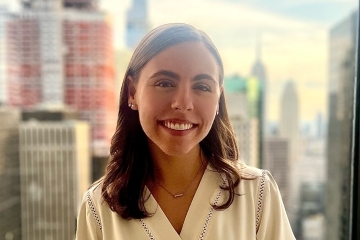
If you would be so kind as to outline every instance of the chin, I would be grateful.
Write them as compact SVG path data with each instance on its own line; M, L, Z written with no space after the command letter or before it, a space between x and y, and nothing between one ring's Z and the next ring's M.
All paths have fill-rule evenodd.
M161 150L166 154L170 156L179 156L188 154L194 147L182 147L176 146L178 147L170 146L172 147L166 146L164 147L160 147Z

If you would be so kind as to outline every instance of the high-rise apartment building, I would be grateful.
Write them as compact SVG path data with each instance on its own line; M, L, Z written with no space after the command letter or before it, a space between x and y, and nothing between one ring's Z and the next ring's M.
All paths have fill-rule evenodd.
M292 81L288 81L285 86L281 99L280 116L280 136L284 138L288 139L289 145L289 152L290 162L296 162L299 154L298 150L299 140L300 142L299 133L299 109L298 111L299 106L296 87L295 83Z
M258 95L259 91L256 78L243 78L234 74L234 76L226 77L224 82L225 88L225 94L228 112L232 127L234 131L238 146L240 160L251 166L259 167L259 122L258 105L259 99Z
M306 206L306 200L304 204L301 202L303 198L301 195L301 190L302 186L316 186L320 185L323 187L325 186L326 178L325 142L324 139L315 138L312 136L307 136L302 139L301 144L302 149L299 152L299 157L297 162L288 164L289 184L289 202L287 206L287 213L294 233L297 238L295 239L302 239L301 237L304 233L305 230L302 226L302 222L316 214L321 214L323 219L325 219L324 212L324 208L316 209L312 206ZM322 203L325 203L325 197L322 193ZM324 223L321 230L324 231L325 227ZM311 211L302 208L308 207ZM305 215L300 212L307 212ZM313 215L310 213L313 212Z
M237 141L239 153L239 159L250 166L259 167L259 150L258 152L259 144L259 140L258 136L259 124L258 119L241 119L231 115L230 119L235 135Z
M296 236L297 239L312 240L320 240L324 239L325 226L324 210L325 206L324 201L325 190L324 183L303 183L300 188L300 208L297 214L299 218L299 229L300 233Z
M329 119L327 135L327 175L329 176L326 183L326 218L327 226L325 239L332 240L343 240L348 239L350 195L351 188L350 169L351 148L352 112L355 70L355 58L358 28L358 12L354 12L331 28L329 40L329 85L329 95L328 99L329 107Z
M0 193L0 239L4 239L21 240L21 212L20 189L20 178L19 155L19 135L20 113L18 110L8 108L0 107L0 117L1 121L0 128Z
M127 13L126 20L126 46L131 49L134 49L149 30L148 15L148 6L147 0L132 0L132 4L130 8Z
M266 137L264 140L264 167L262 168L269 170L273 176L276 181L281 193L282 198L286 209L288 205L289 193L289 186L290 188L289 179L289 146L288 139L279 137Z
M0 5L0 56L0 105L6 103L7 101L7 93L6 72L6 47L5 43L6 35L6 23L8 16L8 12L6 7Z
M20 127L20 154L21 186L21 200L22 232L23 240L37 240L41 239L64 240L74 239L75 235L76 217L81 200L90 183L90 169L89 126L86 122L73 121L45 122L31 121L22 123Z
M109 147L112 136L115 130L117 115L117 105L115 87L115 76L114 57L112 41L112 34L111 25L106 15L100 12L76 11L69 9L64 14L64 35L63 35L66 51L64 58L65 66L65 77L64 81L65 89L65 93L64 98L65 104L73 107L79 111L80 119L91 121L92 133L92 146L94 155L101 156L105 156L109 154Z
M36 106L69 106L77 110L81 119L90 121L91 125L93 154L99 156L105 156L109 154L109 147L112 135L115 130L117 112L115 86L114 62L111 24L107 15L97 10L97 0L56 0L52 1L36 0L34 1L22 1L24 10L19 14L13 14L8 24L6 45L8 50L7 70L8 76L8 93L10 105L25 108L30 108Z
M13 106L28 107L40 104L51 105L62 105L64 92L63 75L63 58L62 27L61 0L52 1L36 0L34 1L22 1L23 7L23 11L18 14L12 14L12 17L7 26L7 39L6 43L8 51L8 59L7 63L8 75L8 90L9 104Z
M40 36L39 21L34 15L27 11L26 14L16 15L12 15L7 25L7 37L6 41L7 51L7 60L6 64L7 74L7 85L8 101L9 105L25 107L34 105L41 102L41 74L40 43L39 34Z
M324 219L325 219L324 212L324 207L325 197L323 192L325 184L327 180L326 173L325 148L325 140L314 137L307 137L302 140L301 149L299 152L299 158L297 162L290 165L288 170L291 176L289 180L290 186L291 186L289 190L290 194L288 208L288 216L297 239L309 239L304 237L311 235L306 229L305 225L308 223L321 221L322 225L317 224L319 227L318 231L323 233L325 228ZM306 197L312 193L316 194L321 191L320 199L315 200L322 205L321 206L314 204L308 203L311 196ZM321 238L313 238L316 239L323 239L323 234ZM303 197L302 192L307 194Z

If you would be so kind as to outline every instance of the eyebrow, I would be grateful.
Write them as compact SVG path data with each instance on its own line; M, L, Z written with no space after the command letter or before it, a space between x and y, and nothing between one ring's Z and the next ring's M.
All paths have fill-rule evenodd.
M165 76L173 78L178 80L180 79L179 75L171 71L165 70L161 70L157 72L150 76L150 78L154 78L160 76Z
M217 83L217 81L211 76L207 74L199 74L194 77L195 82L197 80L201 80L205 79L213 81Z
M171 71L165 70L161 70L157 72L150 76L150 78L154 78L160 76L165 76L178 80L180 79L180 76L177 74ZM217 82L213 77L208 74L198 74L192 79L195 81L207 79L212 81Z

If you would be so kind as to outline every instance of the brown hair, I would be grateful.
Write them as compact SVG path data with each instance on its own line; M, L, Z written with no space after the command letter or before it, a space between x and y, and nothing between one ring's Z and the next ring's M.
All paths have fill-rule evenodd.
M177 44L190 41L202 42L215 58L219 69L219 77L220 85L222 85L224 73L222 60L216 48L210 39L204 32L200 31L189 25L176 23L163 25L152 30L144 37L135 50L125 74L121 90L117 127L111 143L110 154L110 161L107 167L106 175L103 180L102 192L102 196L111 209L126 219L137 219L147 217L151 215L145 208L144 204L147 198L143 194L146 181L149 177L153 177L153 167L147 142L147 138L140 124L138 112L131 110L128 106L128 92L129 84L128 77L131 76L135 82L138 81L141 71L148 61L165 49ZM228 198L224 204L218 206L214 206L218 211L229 207L233 201L236 194L233 189L240 183L240 174L235 166L238 158L238 153L236 143L227 112L223 90L219 102L219 111L207 136L200 142L200 146L206 157L214 169L225 176L227 182L227 186L222 188L229 191Z

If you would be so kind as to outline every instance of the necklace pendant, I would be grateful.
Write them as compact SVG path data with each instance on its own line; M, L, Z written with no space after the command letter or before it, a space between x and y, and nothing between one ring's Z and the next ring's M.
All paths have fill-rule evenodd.
M182 197L183 195L183 193L179 194L173 195L174 198Z

